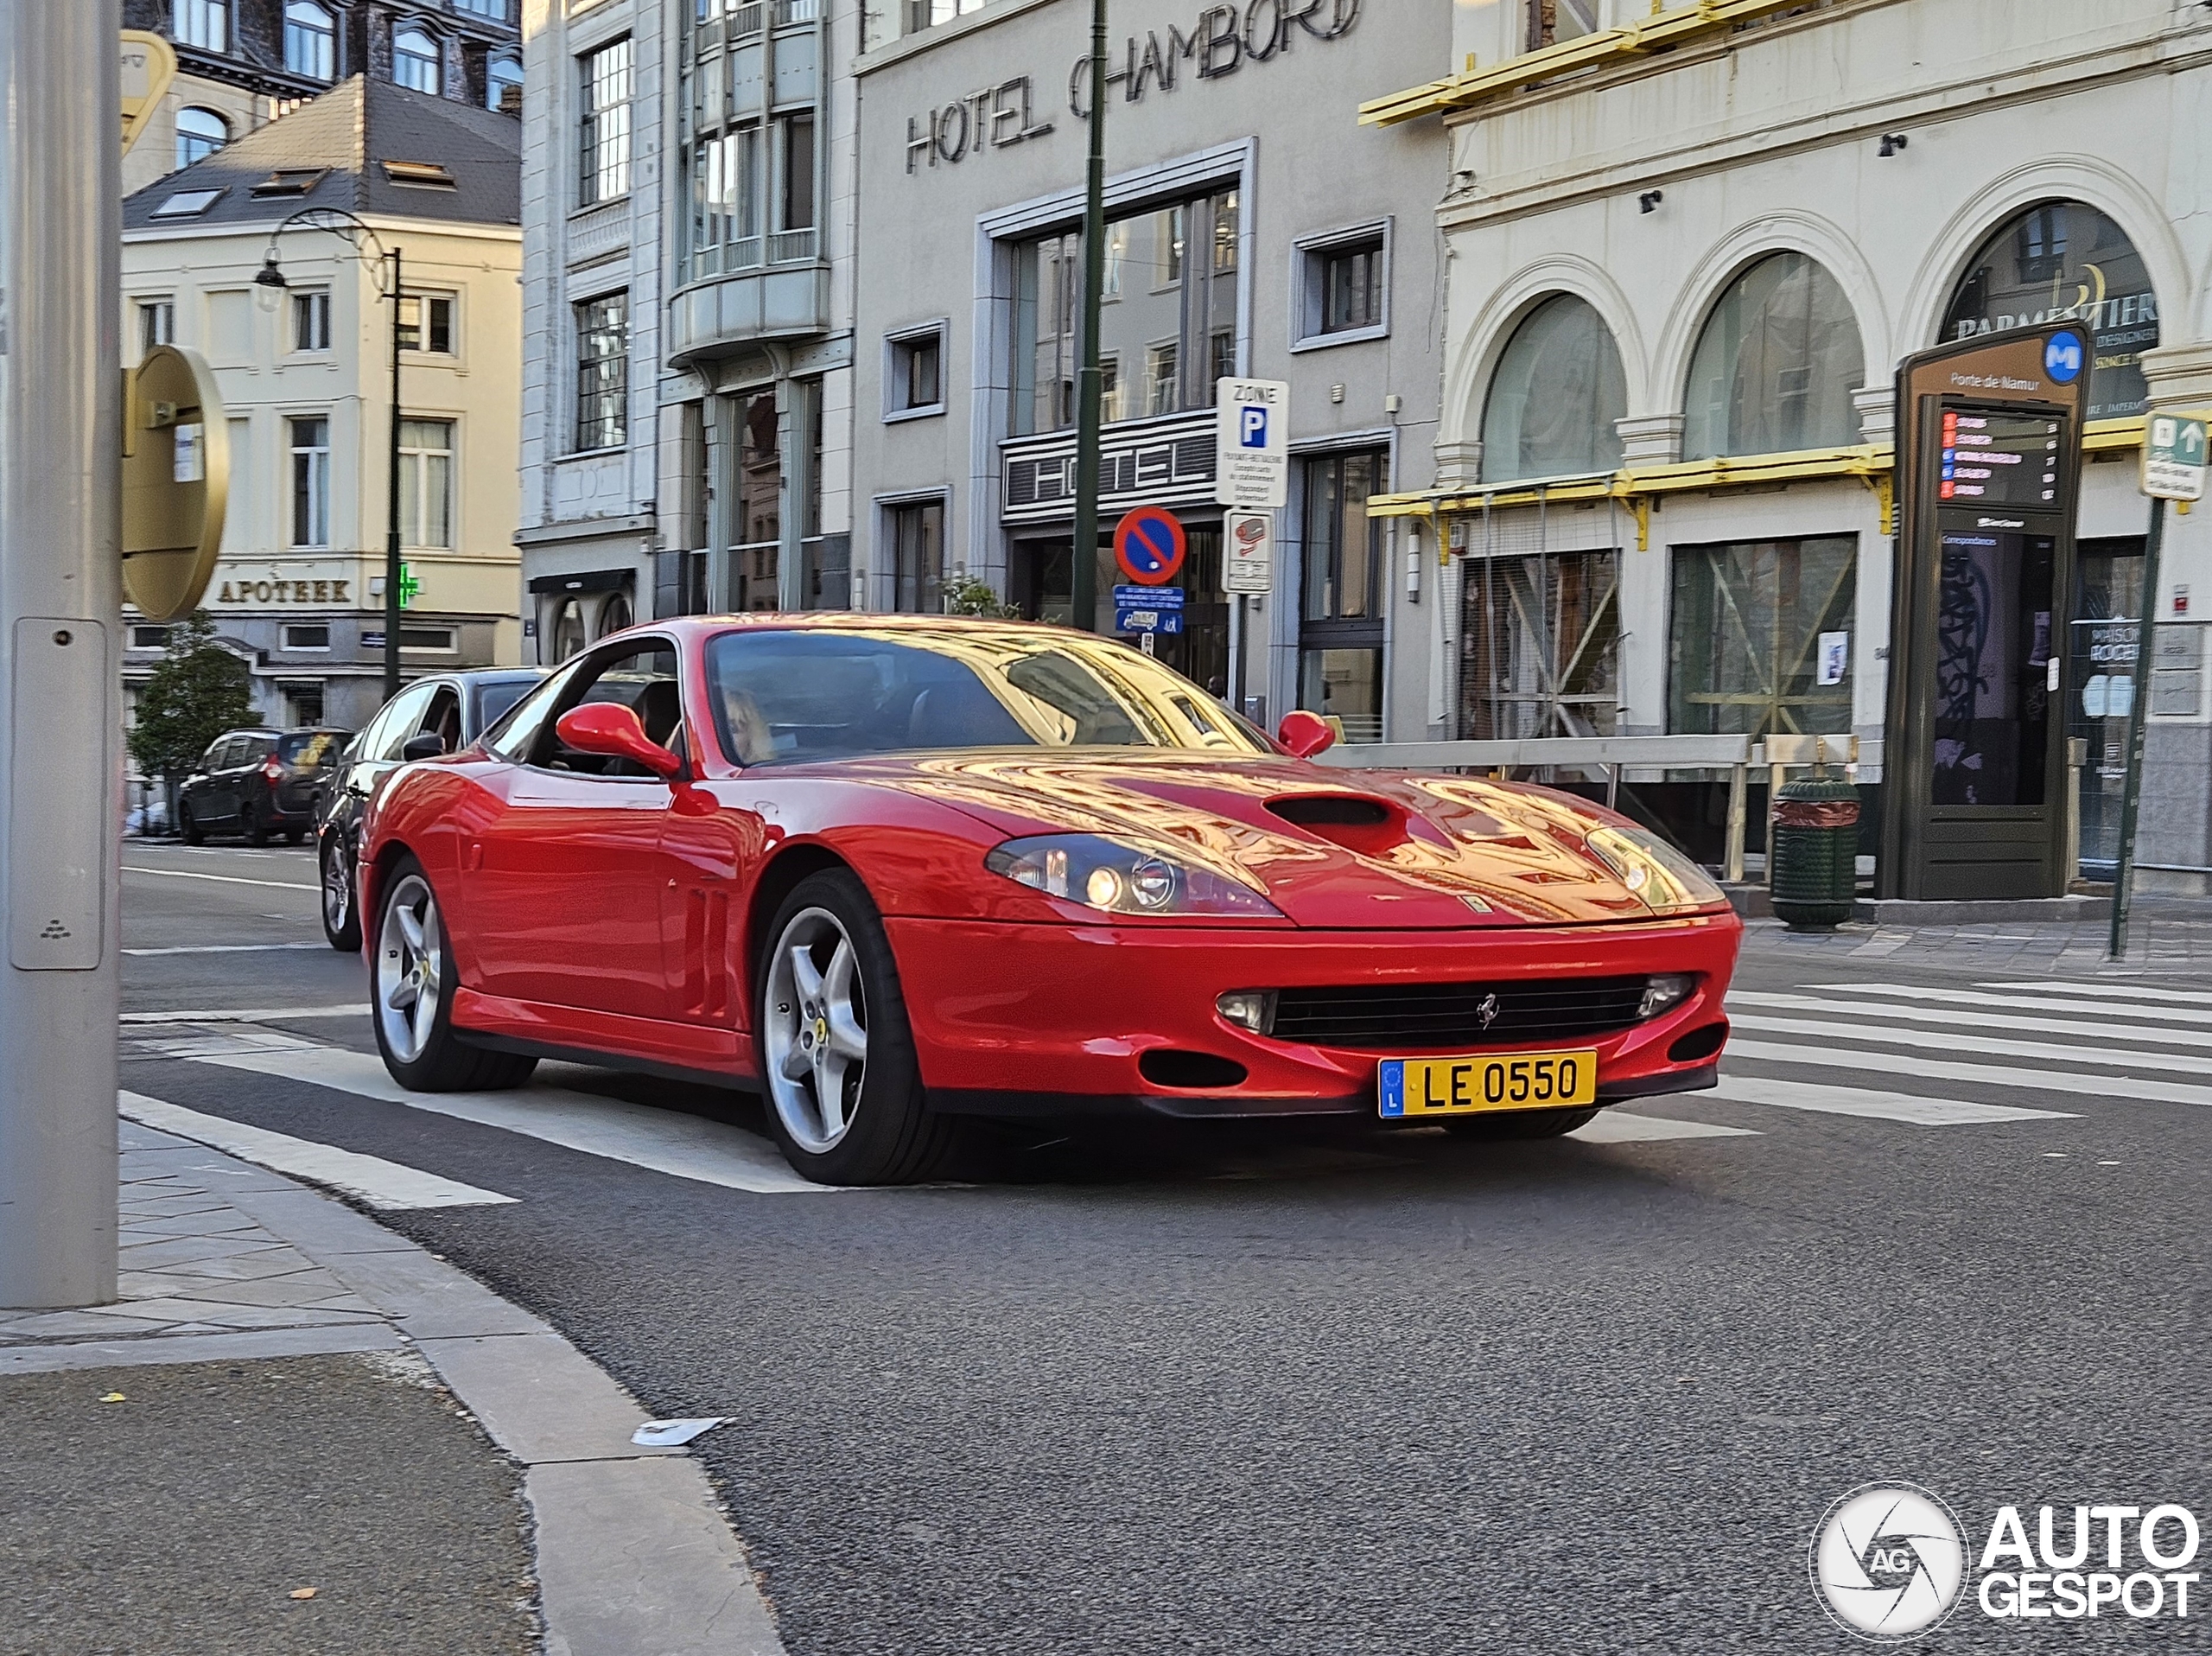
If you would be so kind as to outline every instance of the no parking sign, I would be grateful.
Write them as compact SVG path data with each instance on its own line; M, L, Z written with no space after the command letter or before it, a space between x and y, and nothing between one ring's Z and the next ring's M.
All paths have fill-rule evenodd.
M1182 566L1188 546L1185 529L1173 513L1158 506L1141 506L1127 513L1117 524L1114 536L1115 554L1119 566L1133 583L1147 586L1161 586L1173 580Z

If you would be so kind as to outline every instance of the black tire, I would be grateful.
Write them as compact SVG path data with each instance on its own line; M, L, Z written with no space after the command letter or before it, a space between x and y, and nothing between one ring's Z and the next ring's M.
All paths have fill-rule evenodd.
M318 857L319 878L322 887L321 917L326 938L333 948L342 952L358 953L361 949L362 933L354 895L355 881L350 857L340 836L324 843ZM334 876L341 884L334 891Z
M371 970L372 1022L387 1071L407 1090L429 1092L499 1090L520 1086L533 1073L537 1060L464 1044L451 1023L451 1005L459 982L451 963L450 939L425 872L412 856L403 856L391 867L381 885L378 925L379 946ZM407 952L396 935L395 908L412 901L418 891L428 897L428 909L416 914L426 943L434 945L436 965L431 1016L417 1042L410 1029L410 1054L396 1049L387 1016L387 997L408 973L401 969ZM405 1009L393 1005L391 1012L398 1016Z
M270 833L264 810L260 806L248 806L243 811L245 838L250 845L257 847L265 846L269 843Z
M1601 1107L1485 1113L1447 1118L1443 1124L1454 1135L1478 1140L1493 1142L1557 1137L1575 1131L1596 1118Z
M284 831L284 836L287 844L296 848L303 844L306 836L305 831L301 829L290 829Z
M179 808L178 825L180 838L186 845L196 847L204 844L205 834L195 820L188 804L181 803Z
M880 915L859 877L840 867L810 875L792 890L766 931L754 974L756 1048L770 1131L796 1171L817 1182L849 1186L907 1183L935 1176L956 1152L960 1135L958 1120L928 1111L896 964ZM772 1018L794 1019L794 1001L769 1004L777 987L776 955L799 921L827 914L852 946L867 1050L840 1135L825 1148L811 1148L795 1135L771 1073ZM811 1098L815 1080L795 1083L802 1098Z

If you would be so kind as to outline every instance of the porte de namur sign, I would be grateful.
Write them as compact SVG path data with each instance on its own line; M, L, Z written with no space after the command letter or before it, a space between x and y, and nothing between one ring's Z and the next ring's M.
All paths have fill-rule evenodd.
M1153 88L1173 94L1185 80L1218 80L1251 64L1265 64L1289 53L1304 39L1330 42L1349 35L1360 17L1363 0L1243 0L1243 3L1208 5L1198 11L1188 34L1177 25L1128 37L1119 67L1109 67L1104 82L1122 88L1122 102L1137 103ZM958 162L988 148L1001 149L1048 135L1057 129L1054 118L1039 117L1035 76L1025 74L970 92L907 122L906 172ZM1088 55L1077 59L1067 76L1067 111L1075 121L1088 119Z

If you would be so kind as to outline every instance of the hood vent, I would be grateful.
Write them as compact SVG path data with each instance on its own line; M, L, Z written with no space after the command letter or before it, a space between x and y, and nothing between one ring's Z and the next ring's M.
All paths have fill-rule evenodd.
M1267 808L1278 818L1300 826L1318 829L1332 827L1379 827L1393 821L1395 814L1389 806L1376 799L1356 795L1302 795L1268 799Z

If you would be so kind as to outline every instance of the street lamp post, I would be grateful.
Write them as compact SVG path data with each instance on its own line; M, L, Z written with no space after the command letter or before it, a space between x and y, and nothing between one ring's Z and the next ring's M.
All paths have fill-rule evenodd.
M1103 378L1101 340L1104 258L1104 126L1106 96L1107 0L1093 0L1089 76L1090 99L1085 207L1083 234L1082 358L1077 386L1077 499L1071 572L1072 621L1077 628L1090 632L1096 627L1095 580L1097 547L1103 411Z
M365 258L369 257L364 243L375 250L372 266L379 294L391 302L391 392L387 462L387 523L384 583L385 621L383 691L388 702L400 689L402 588L400 501L402 249L396 245L387 251L371 227L350 212L337 208L308 207L291 214L274 229L255 285L270 309L279 304L289 285L280 264L276 242L284 232L296 226L322 230L348 242Z

